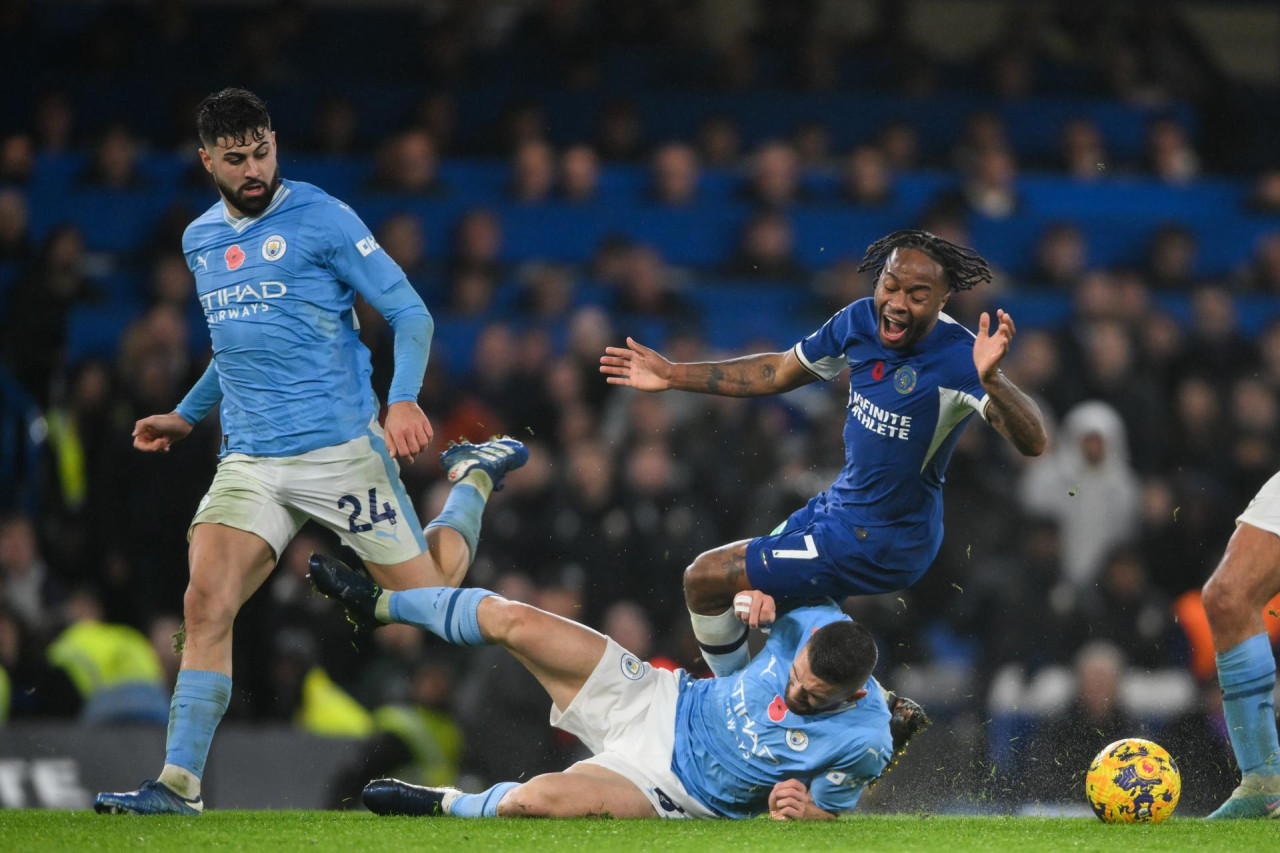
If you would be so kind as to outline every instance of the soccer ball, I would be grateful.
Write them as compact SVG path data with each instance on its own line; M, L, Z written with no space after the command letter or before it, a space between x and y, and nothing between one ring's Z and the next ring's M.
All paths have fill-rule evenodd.
M1160 822L1172 814L1179 800L1181 783L1178 767L1168 752L1153 741L1128 737L1108 745L1093 759L1086 777L1086 795L1097 816L1106 823Z

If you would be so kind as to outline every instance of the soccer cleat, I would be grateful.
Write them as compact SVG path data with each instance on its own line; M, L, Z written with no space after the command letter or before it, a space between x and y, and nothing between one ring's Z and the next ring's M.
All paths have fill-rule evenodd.
M524 443L504 435L479 444L473 444L467 441L451 442L448 448L441 455L441 465L447 473L449 482L456 483L477 466L490 476L494 491L500 491L503 487L502 481L505 474L524 465L530 455Z
M337 600L346 611L347 620L354 626L357 632L366 632L374 630L382 625L375 612L377 601L382 592L381 587L365 574L352 569L337 559L313 553L308 560L309 572L308 576L316 590L326 597Z
M447 815L446 805L464 793L457 788L434 788L415 785L391 778L371 780L363 789L362 800L366 808L378 815L417 816L435 817Z
M144 781L136 791L98 794L94 802L94 810L101 814L128 814L147 815L170 814L193 816L201 814L203 810L203 803L200 797L191 800L185 799L166 785L158 781L149 779Z
M905 752L908 744L913 737L932 723L919 703L886 690L885 699L892 716L889 724L892 741L893 753L876 782L896 766Z
M1223 804L1206 818L1211 820L1226 819L1270 818L1280 820L1280 776L1266 776L1251 774L1243 778L1240 784Z
M886 691L886 699L891 711L890 729L895 754L900 755L905 752L908 743L917 734L925 728L932 724L921 705L907 697L899 696L890 691Z

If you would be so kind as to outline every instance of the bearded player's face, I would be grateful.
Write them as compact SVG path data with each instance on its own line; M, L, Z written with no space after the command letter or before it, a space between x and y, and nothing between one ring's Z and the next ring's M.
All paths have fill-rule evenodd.
M280 183L275 132L260 128L254 132L246 134L244 139L220 138L211 146L200 150L201 159L223 197L238 216L253 216L262 212L270 203Z

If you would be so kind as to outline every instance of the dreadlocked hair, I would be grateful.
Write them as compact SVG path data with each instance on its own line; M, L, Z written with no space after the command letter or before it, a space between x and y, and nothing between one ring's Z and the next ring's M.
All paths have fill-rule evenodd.
M206 97L197 107L196 120L198 136L207 148L211 148L220 140L239 146L261 141L271 131L271 120L265 104L258 96L242 88L227 88Z
M960 246L924 230L898 230L871 244L858 268L859 272L873 271L878 279L890 254L896 249L909 248L921 250L927 254L942 267L951 291L969 290L978 284L992 281L992 274L987 261L970 248Z

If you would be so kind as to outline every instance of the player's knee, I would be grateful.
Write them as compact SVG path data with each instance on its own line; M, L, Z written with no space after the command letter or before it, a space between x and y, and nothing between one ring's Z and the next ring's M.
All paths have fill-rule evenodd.
M1220 629L1236 621L1247 612L1248 603L1239 585L1235 581L1229 564L1224 562L1205 584L1202 591L1202 602L1211 628Z
M188 586L184 598L184 618L188 633L199 633L229 630L235 616L236 605L225 596L204 587L193 584Z
M552 799L545 787L531 784L524 784L508 792L498 805L497 811L498 817L552 817L554 805Z
M729 585L720 562L713 557L714 552L704 552L685 569L683 580L683 585L687 606L696 612L702 612L708 607L715 607L730 594Z

